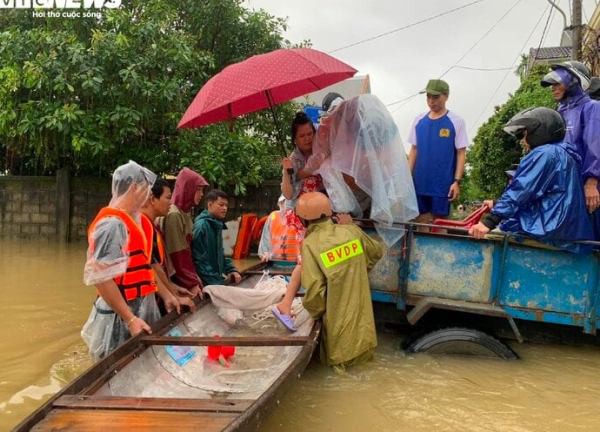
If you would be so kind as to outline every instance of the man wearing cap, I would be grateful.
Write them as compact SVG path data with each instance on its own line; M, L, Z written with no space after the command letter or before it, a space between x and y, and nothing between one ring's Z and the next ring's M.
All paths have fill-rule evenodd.
M428 82L425 90L429 111L417 116L411 128L408 141L411 146L409 154L409 166L412 172L420 215L418 221L424 223L431 223L435 217L444 217L449 214L450 202L458 198L460 191L460 184L464 170L466 150L468 143L465 123L463 119L446 108L449 92L449 86L444 80L433 79Z
M565 141L576 146L577 152L582 160L581 172L584 183L584 191L587 209L591 213L600 207L600 194L598 190L598 183L600 179L600 103L592 100L585 92L589 88L591 76L589 69L582 62L568 61L559 64L551 65L552 71L545 75L541 81L541 86L552 88L552 95L559 105L558 110L566 124L566 130ZM595 221L596 229L596 238L600 238L600 220ZM600 215L595 215L593 219L600 219Z

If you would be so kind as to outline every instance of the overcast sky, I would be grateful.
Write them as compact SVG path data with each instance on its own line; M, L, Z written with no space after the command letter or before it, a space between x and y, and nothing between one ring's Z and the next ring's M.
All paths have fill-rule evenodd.
M377 39L331 53L336 57L358 69L359 74L370 74L371 91L387 104L406 98L423 89L428 79L438 77L454 64L475 68L514 68L519 64L520 55L539 45L549 12L549 3L545 0L485 0L464 8L450 14ZM246 4L253 9L263 9L276 16L288 18L288 28L285 37L294 43L309 39L315 49L327 52L471 3L475 0L246 0ZM454 68L442 77L451 85L448 108L455 111L465 119L471 141L479 127L493 112L493 107L506 101L508 94L518 88L519 80L512 70L478 71ZM416 115L427 110L423 94L402 103L389 106L405 141L411 124ZM559 46L563 25L563 17L554 11L542 46ZM590 18L596 6L596 0L583 0L584 23ZM569 0L555 0L559 5L569 16ZM480 39L476 47L468 51Z

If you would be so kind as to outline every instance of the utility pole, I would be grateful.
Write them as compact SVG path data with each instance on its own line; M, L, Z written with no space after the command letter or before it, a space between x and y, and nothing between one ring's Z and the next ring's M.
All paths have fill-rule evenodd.
M572 29L572 53L571 57L573 61L574 60L581 61L581 52L582 30L582 4L581 0L573 0L572 7L571 27Z

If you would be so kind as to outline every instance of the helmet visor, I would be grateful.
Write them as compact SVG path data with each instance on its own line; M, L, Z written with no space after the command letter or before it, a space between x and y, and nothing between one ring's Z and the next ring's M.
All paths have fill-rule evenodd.
M520 141L524 138L526 131L526 127L522 125L508 125L503 128L504 131L515 138Z
M541 83L542 86L546 87L550 86L554 84L564 84L562 78L559 73L555 70L552 71L548 73L542 78Z

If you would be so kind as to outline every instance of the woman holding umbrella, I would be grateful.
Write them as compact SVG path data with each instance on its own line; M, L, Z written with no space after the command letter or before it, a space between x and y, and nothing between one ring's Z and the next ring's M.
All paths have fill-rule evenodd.
M323 159L323 155L313 155L313 142L316 130L310 118L303 112L298 112L292 122L291 129L292 141L295 147L290 157L284 158L282 163L283 167L283 175L281 188L288 204L288 208L293 208L299 195L305 192L319 191L323 192L324 188L322 179L320 175L314 175L314 173L319 167Z
M296 201L301 194L308 192L325 191L322 178L314 173L319 167L323 159L323 155L313 155L313 142L316 130L310 118L303 112L298 112L292 122L291 129L292 140L295 147L290 157L284 158L282 162L283 168L283 175L281 187L287 209L285 213L286 222L289 227L295 228L300 242L303 238L306 229L302 222L293 211ZM293 319L292 304L300 285L301 263L301 257L298 255L298 262L293 271L284 297L281 302L273 306L272 313L289 331L296 331Z

